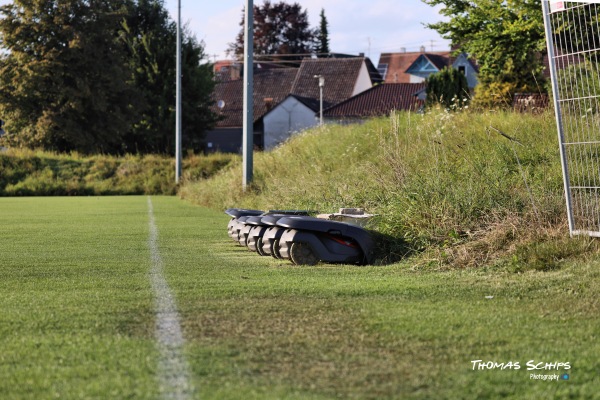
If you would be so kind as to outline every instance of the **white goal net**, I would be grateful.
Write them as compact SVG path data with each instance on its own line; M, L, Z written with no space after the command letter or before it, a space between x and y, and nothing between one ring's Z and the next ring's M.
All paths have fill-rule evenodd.
M569 225L571 235L581 235L600 236L600 5L600 1L566 1L542 0L549 63L558 131Z

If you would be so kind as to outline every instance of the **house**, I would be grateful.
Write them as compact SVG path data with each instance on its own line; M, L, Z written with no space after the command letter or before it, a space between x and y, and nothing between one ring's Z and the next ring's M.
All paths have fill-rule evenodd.
M420 52L382 53L379 60L378 69L382 76L385 83L419 83L424 82L427 77L433 73L438 72L445 67L450 66L457 69L465 74L470 89L473 89L477 83L477 67L473 61L469 59L467 55L463 53L456 57L452 57L450 52L426 52L423 47Z
M262 119L262 126L263 130L262 141L263 148L268 150L287 140L293 133L302 131L318 124L315 116L319 109L319 100L298 96L299 95L290 94L280 103L264 115Z
M387 84L383 83L372 88L325 110L324 117L328 122L346 123L351 122L358 122L371 117L378 116L389 115L393 110L412 111L417 111L425 105L422 100L418 99L417 94L425 88L425 83L393 83Z
M205 139L206 152L240 152L242 144L243 128L243 79L238 78L217 82L213 95L216 104L211 108L220 118L213 130L207 132ZM287 97L291 91L298 70L294 68L262 69L255 68L254 75L253 109L254 115L254 142L257 147L262 147L263 138L260 118Z
M364 57L345 57L347 58L303 59L299 68L254 69L254 143L258 149L270 149L290 137L293 133L316 125L318 121L315 115L318 111L320 96L319 80L315 76L324 76L323 101L324 108L337 104L355 95L371 88L373 84L381 82L381 77L370 60ZM243 79L230 79L217 82L214 93L215 105L212 110L221 117L214 129L208 132L206 139L206 151L239 152L242 146L243 126Z

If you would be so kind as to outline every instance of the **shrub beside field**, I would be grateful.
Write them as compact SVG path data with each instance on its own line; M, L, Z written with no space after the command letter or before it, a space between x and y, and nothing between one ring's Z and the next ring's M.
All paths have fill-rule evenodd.
M21 196L88 195L176 194L177 189L175 182L174 161L172 157L156 155L142 156L131 155L116 157L103 155L91 156L81 156L77 154L56 154L47 152L10 149L0 154L0 196ZM235 155L214 154L209 156L192 155L184 158L184 172L183 180L198 180L211 176L217 171L231 163Z
M237 164L204 181L187 183L180 191L181 196L195 203L214 208L247 207L262 209L297 208L330 212L342 207L363 207L379 216L373 227L390 240L384 241L383 262L392 261L409 254L420 254L417 264L421 266L478 266L498 262L515 271L530 268L542 269L553 268L564 258L583 253L589 244L586 240L566 243L568 235L555 123L552 114L532 115L503 112L472 113L466 111L450 113L440 109L422 115L399 113L388 118L374 119L362 125L339 126L331 125L305 132L274 151L256 154L253 186L245 194L241 188L241 165Z

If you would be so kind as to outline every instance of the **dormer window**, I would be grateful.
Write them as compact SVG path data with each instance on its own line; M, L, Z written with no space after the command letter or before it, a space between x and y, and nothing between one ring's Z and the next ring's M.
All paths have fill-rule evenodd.
M437 67L430 62L425 56L420 56L411 66L407 71L407 72L412 74L417 73L434 73L439 71Z

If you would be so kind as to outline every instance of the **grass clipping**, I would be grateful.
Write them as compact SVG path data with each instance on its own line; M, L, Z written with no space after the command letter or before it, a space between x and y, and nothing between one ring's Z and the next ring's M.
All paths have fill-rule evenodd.
M255 174L252 186L244 193L241 188L242 167L239 163L205 181L187 183L180 192L181 196L195 203L214 208L247 207L262 209L294 208L330 212L342 207L361 207L379 216L372 227L379 235L381 264L414 255L414 267L455 268L500 264L514 270L555 268L563 258L587 252L591 247L589 240L575 241L567 252L548 243L562 243L568 234L559 155L553 116L549 113L534 115L499 112L474 113L468 111L450 112L439 109L423 114L393 113L390 117L370 120L363 124L323 126L297 135L273 151L258 153L255 158Z

